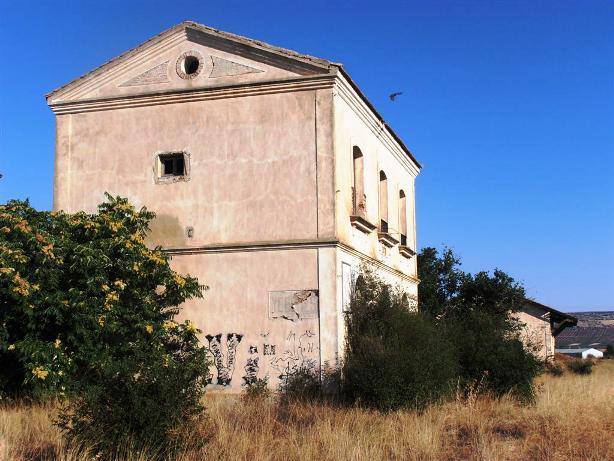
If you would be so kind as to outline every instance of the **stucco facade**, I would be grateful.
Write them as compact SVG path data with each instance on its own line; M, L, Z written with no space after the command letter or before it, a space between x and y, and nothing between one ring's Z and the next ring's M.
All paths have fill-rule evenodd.
M136 207L144 206L157 213L149 239L152 245L161 245L171 256L174 269L191 274L210 287L202 300L187 301L182 313L198 325L214 359L211 388L238 391L246 381L267 376L271 384L301 365L318 367L336 362L343 350L343 316L352 280L363 263L369 264L384 278L406 290L415 308L417 296L414 182L420 167L414 157L376 112L340 65L187 22L172 28L46 96L57 118L54 209L94 212L106 193L128 197ZM181 162L168 166L167 159Z

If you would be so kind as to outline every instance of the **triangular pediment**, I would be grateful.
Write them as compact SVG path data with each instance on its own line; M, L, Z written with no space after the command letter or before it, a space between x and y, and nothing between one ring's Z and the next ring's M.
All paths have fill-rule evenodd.
M50 104L74 101L104 99L143 94L272 81L301 76L329 73L332 67L330 62L217 30L191 22L185 22L166 31L68 84L50 93L47 97Z

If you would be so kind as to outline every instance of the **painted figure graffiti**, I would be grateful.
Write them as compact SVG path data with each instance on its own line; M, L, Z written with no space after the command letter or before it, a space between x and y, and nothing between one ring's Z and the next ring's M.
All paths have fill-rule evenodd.
M259 362L259 357L251 357L247 359L246 366L244 367L245 373L243 377L244 385L248 386L254 384L257 380L257 376L259 369L258 360Z
M237 347L241 340L243 335L235 333L229 333L226 338L226 346L227 350L226 359L226 364L224 364L224 358L221 347L222 333L215 335L207 335L206 338L209 343L209 349L213 356L214 360L214 365L217 371L217 385L226 386L230 385L235 366L236 352Z
M250 358L249 356L246 363L244 368L245 374L243 377L244 382L244 386L249 386L253 384L257 381L257 376L259 369L258 360L259 362L258 351L258 347L250 344L249 349Z

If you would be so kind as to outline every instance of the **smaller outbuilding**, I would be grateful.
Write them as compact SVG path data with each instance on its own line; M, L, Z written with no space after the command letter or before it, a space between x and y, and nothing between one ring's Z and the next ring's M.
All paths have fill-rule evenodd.
M575 349L555 349L555 352L558 353L574 357L581 357L582 359L593 358L603 358L603 352L593 348L577 348Z
M522 338L526 346L530 348L536 355L539 358L546 361L553 360L555 351L555 338L566 328L577 325L577 319L572 316L545 305L532 300L527 299L521 309L515 314L518 320L524 325L523 329Z

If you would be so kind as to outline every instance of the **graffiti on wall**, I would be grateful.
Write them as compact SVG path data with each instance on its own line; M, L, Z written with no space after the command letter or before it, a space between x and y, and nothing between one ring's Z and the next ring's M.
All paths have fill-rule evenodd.
M259 365L258 347L251 345L248 351L249 356L248 356L245 367L244 366L245 374L243 377L245 387L253 384L257 381L258 377Z
M269 291L268 317L275 320L267 324L270 329L260 331L249 338L239 333L220 333L205 335L213 361L212 373L209 377L208 384L226 387L239 384L239 378L232 381L237 360L243 369L241 385L249 386L257 382L261 373L265 378L284 379L303 368L316 369L319 365L319 340L316 334L319 314L318 290Z
M305 368L312 369L317 367L318 360L317 360L319 348L316 335L310 330L306 330L298 336L296 332L290 332L285 339L285 346L282 353L271 360L270 363L271 367L277 371L279 379L284 379L300 370Z
M317 335L310 329L297 331L289 331L281 338L279 343L274 344L272 337L261 338L262 343L240 345L245 336L237 333L206 335L210 352L213 357L213 365L218 375L210 374L208 384L227 387L231 385L238 355L241 351L241 360L246 356L243 368L242 386L249 386L257 382L264 362L266 378L271 373L270 377L282 380L287 378L301 369L317 369L319 362L319 341Z
M229 386L234 372L237 348L243 337L243 335L235 333L230 333L226 335L226 356L222 352L222 333L214 335L207 335L206 338L209 343L209 349L214 358L213 363L217 371L217 385L225 386ZM208 383L213 384L211 375Z

